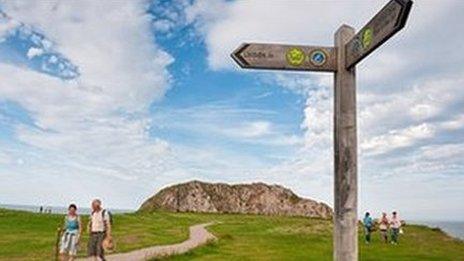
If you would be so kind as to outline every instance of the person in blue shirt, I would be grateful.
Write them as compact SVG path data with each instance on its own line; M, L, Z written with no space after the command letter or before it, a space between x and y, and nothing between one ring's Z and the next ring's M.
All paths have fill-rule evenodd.
M363 221L365 236L365 240L366 244L369 244L371 240L371 233L373 230L374 223L372 218L371 217L369 212L366 212Z
M65 217L63 231L61 239L60 250L60 256L61 256L60 260L70 260L70 261L74 260L77 254L78 247L80 239L80 235L82 234L82 224L79 216L77 213L77 207L75 204L71 204L68 209L68 213Z

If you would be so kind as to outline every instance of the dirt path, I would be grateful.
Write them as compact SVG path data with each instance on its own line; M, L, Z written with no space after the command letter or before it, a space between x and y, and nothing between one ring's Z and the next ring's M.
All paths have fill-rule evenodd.
M206 227L213 223L207 223L191 226L189 229L190 232L189 239L180 243L169 245L155 246L141 249L130 252L124 253L114 254L106 256L106 260L111 261L142 261L157 257L161 257L176 254L181 254L187 252L192 249L205 244L209 241L216 240L215 236L206 230ZM86 258L77 260L81 261L89 261L92 259Z

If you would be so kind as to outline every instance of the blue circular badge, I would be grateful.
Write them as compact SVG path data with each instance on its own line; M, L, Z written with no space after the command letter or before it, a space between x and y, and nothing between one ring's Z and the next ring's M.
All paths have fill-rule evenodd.
M326 53L321 50L316 50L312 52L311 52L310 56L310 60L312 64L318 66L322 66L326 61Z

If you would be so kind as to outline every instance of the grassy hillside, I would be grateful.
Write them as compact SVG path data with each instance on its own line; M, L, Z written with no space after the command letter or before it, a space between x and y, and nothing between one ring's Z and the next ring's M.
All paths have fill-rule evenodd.
M13 211L0 209L0 260L52 260L53 256L53 248L56 241L56 232L59 225L63 219L63 215L58 215L40 214L17 211ZM177 216L166 213L161 214L126 214L114 215L114 235L118 252L126 252L132 250L157 244L170 244L182 241L188 238L188 227L198 222L194 217L187 217ZM86 250L88 235L89 234L85 233L79 254L83 256ZM88 221L88 217L83 217L85 228Z
M143 247L158 244L167 244L182 241L188 237L188 226L202 222L217 221L217 224L209 228L219 238L218 242L195 250L185 255L168 258L171 260L331 260L332 251L332 226L330 221L304 218L255 216L249 215L180 214L164 213L142 214L133 214L115 215L114 219L115 225L114 231L118 250L124 252ZM0 260L51 260L57 227L62 219L62 215L47 215L5 210L0 210ZM420 226L407 226L399 246L385 245L379 242L378 235L374 235L374 243L368 246L360 243L360 250L361 260L464 260L464 242L452 239L439 231ZM85 237L83 245L84 250L87 242Z
M172 257L168 260L288 260L332 260L332 225L330 221L299 218L290 218L241 216L237 217L229 216L221 218L224 222L208 229L220 238L218 242L196 249L185 255ZM439 230L426 227L413 225L404 227L405 234L401 237L399 245L384 244L380 240L378 232L373 234L373 242L369 245L365 245L361 233L359 238L360 254L360 260L373 260L377 261L384 260L432 260L443 261L447 260L464 261L464 242L451 238Z

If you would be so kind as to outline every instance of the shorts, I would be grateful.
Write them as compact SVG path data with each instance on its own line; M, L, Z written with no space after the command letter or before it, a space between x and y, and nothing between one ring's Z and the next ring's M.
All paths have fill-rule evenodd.
M62 236L61 238L60 249L60 254L67 254L72 256L76 256L78 249L78 243L77 245L78 238L78 234L76 233L65 232Z
M104 250L102 244L103 241L107 233L103 232L92 232L90 235L88 246L88 256L97 256L101 258L103 258L104 254Z
M387 229L381 229L380 232L382 236L387 237L387 231L388 233Z

